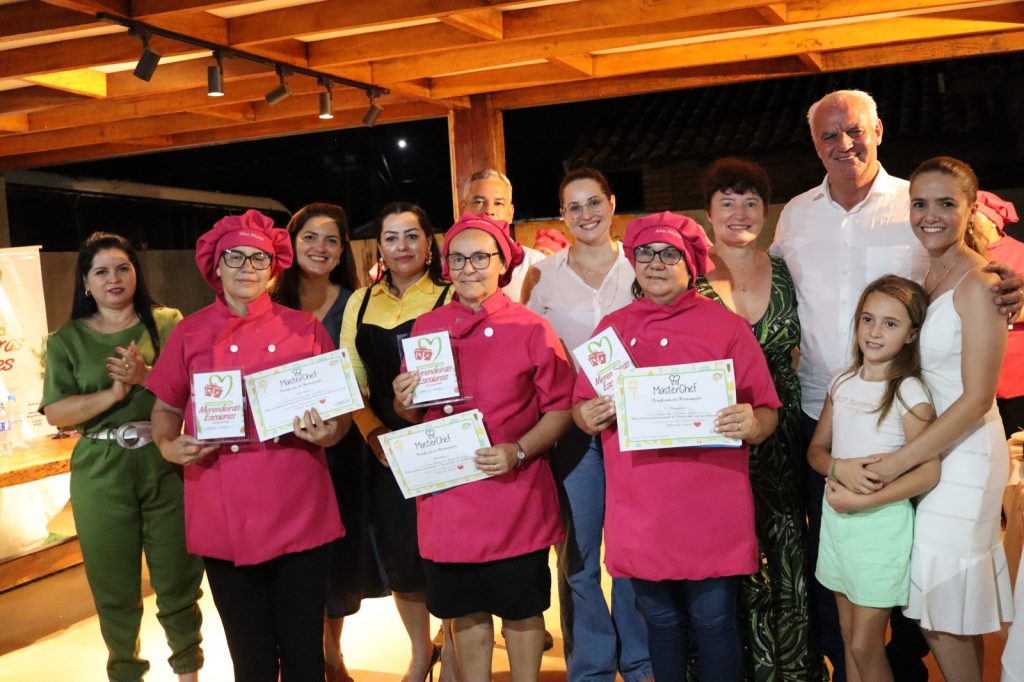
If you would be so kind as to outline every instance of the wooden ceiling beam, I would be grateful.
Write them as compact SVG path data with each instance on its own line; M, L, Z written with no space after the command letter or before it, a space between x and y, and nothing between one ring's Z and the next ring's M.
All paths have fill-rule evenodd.
M653 25L660 22L718 14L722 14L737 10L752 9L768 5L771 0L689 0L685 1L617 0L586 0L582 3L569 3L505 12L504 23L506 40L519 40L635 25Z
M838 19L900 11L931 9L940 11L953 5L960 7L973 4L981 5L991 2L990 0L899 0L787 0L786 5L788 23L794 24L806 22Z
M36 45L0 51L0 79L15 78L134 61L141 55L141 44L139 40L124 33L76 39L59 44L61 49L55 49L53 44ZM150 41L150 47L163 56L187 54L196 51L195 47L155 36Z
M243 121L230 121L223 119L217 119L187 112L124 121L108 124L91 125L30 135L10 136L4 139L2 147L3 155L16 155L36 153L52 149L60 149L70 147L83 147L102 143L123 142L138 137L173 134L209 128L213 125L241 125Z
M23 133L29 130L28 114L9 114L5 115L0 115L0 132Z
M0 6L0 43L28 38L35 38L53 35L58 37L60 33L100 25L93 16L76 11L54 6L43 2L32 1Z
M232 45L252 44L333 31L390 24L419 19L437 19L461 12L472 12L486 9L499 10L505 6L517 4L515 0L378 0L372 2L353 2L349 0L327 0L322 2L241 16L227 21Z
M130 0L43 0L48 4L67 9L92 15L101 12L106 12L116 14L127 17L131 15L131 4Z
M133 17L145 20L149 20L163 15L204 12L245 4L251 4L252 0L221 0L217 1L203 0L132 0L131 4Z
M547 61L552 64L559 66L565 69L570 73L579 76L589 77L593 75L593 57L587 53L581 55L549 57Z
M826 70L825 59L821 52L806 52L804 53L799 53L797 56L803 64L807 67L807 71L811 73L818 73Z
M387 84L403 80L436 76L486 68L498 64L509 64L536 59L584 54L595 51L708 34L724 30L740 30L764 26L764 21L754 9L733 12L622 27L591 30L548 38L543 37L520 40L506 40L499 43L485 43L442 52L379 61L373 63L373 77L376 83Z
M782 25L788 22L788 15L786 2L761 6L758 9L769 25Z
M446 24L436 23L390 30L386 32L376 32L311 42L307 44L309 67L315 69L336 65L365 62L459 48L481 43L482 39Z
M185 89L201 87L205 88L207 81L207 68L214 63L213 58L206 58L162 65L157 69L151 81L147 82L135 78L130 71L108 74L108 97L156 96L160 94ZM273 71L268 66L239 59L223 59L223 64L225 85L230 89L233 83L245 79L261 79L272 76L275 83L277 79Z
M841 71L850 69L910 63L1024 51L1024 29L999 33L931 40L869 48L856 48L834 52L824 55L826 65L829 71Z
M430 79L430 94L438 98L464 96L574 80L585 77L563 66L547 63L518 66Z
M621 77L581 79L570 82L497 92L492 97L492 105L503 110L552 105L560 103L602 99L695 87L702 87L737 82L802 75L806 73L805 67L795 57L754 62L741 62L705 68L676 69Z
M34 86L3 91L0 91L0 115L24 113L81 102L90 99L83 96L67 92L54 90L40 86Z
M497 9L487 9L478 11L458 13L440 17L441 22L475 36L488 40L500 40L504 38L502 11Z
M768 59L810 52L825 52L873 45L882 46L898 43L1003 31L1024 27L1024 5L1019 4L940 14L870 21L835 26L808 28L750 37L724 38L718 40L632 52L601 55L595 57L595 76L607 77L634 74L661 69L719 64L742 60Z

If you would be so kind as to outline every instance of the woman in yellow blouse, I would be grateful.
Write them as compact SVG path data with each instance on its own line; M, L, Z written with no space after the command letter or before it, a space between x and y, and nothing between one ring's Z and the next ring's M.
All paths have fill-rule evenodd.
M449 286L442 280L440 255L427 215L420 207L406 203L391 203L383 209L378 221L377 239L383 273L381 281L367 288L358 289L349 299L343 316L341 344L349 353L360 386L367 398L367 406L353 415L355 423L382 465L371 473L368 485L371 496L371 518L388 585L410 639L412 656L402 682L421 682L440 655L431 642L425 596L425 573L417 542L415 500L406 500L389 470L378 439L380 435L411 425L394 412L392 380L401 372L401 339L409 336L416 317L448 302L451 297Z

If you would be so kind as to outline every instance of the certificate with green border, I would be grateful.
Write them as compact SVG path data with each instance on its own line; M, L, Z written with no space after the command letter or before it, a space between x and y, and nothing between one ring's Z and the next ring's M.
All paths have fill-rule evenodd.
M483 423L482 413L478 410L471 411L416 425L380 436L380 441L392 472L406 499L447 489L486 478L487 474L477 469L474 460L476 450L491 445Z
M723 408L736 403L734 366L731 359L657 367L633 368L622 371L618 376L615 396L619 443L621 451L689 447L739 447L742 441L725 437L713 430L716 413Z
M293 431L293 421L295 417L301 418L306 410L315 408L322 418L327 419L362 408L363 403L349 357L344 348L247 375L245 379L246 387L259 440L263 441Z

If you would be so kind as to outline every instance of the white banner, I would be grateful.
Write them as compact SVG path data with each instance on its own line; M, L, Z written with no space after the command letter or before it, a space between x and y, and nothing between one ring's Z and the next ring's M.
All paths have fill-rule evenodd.
M24 438L28 439L55 432L37 410L42 396L44 361L44 344L48 329L38 246L0 249L0 383L0 400L5 400L9 394L15 396L15 417L20 417Z

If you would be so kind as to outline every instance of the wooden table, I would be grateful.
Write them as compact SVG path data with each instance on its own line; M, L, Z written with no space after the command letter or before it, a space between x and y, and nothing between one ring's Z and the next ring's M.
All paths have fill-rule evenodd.
M18 449L11 456L0 456L0 487L11 486L69 472L71 453L78 439L78 435L66 438L56 439L48 437L39 438L28 441L25 448Z
M70 457L79 436L57 439L48 437L39 438L28 441L25 448L18 449L11 456L0 456L0 488L33 481L68 472L70 468ZM0 592L83 562L77 537L71 537L62 541L19 555L0 559Z

